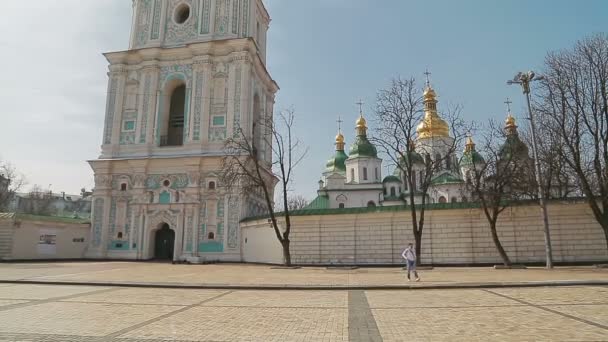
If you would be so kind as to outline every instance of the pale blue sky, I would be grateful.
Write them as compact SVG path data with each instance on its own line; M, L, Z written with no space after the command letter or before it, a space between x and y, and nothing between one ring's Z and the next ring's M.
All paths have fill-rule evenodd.
M272 19L268 40L268 69L281 88L277 96L276 111L293 106L297 114L297 132L310 148L309 155L297 173L294 185L295 191L310 199L314 197L318 179L326 160L332 155L337 115L343 115L347 147L352 142L357 111L355 103L360 96L366 102L365 113L370 118L376 90L387 85L391 77L397 75L422 77L428 67L442 107L445 103L462 104L465 119L483 121L490 117L501 119L504 115L504 99L511 96L515 113L518 117L523 107L520 90L504 83L518 71L539 68L547 51L570 47L576 40L593 33L608 31L608 1L539 1L481 1L321 0L266 0ZM46 1L0 1L0 61L4 81L0 88L0 158L13 162L28 178L30 184L52 185L51 190L77 193L82 186L93 186L92 173L85 161L99 156L105 106L107 64L101 52L127 49L131 16L131 0L84 1L78 0Z

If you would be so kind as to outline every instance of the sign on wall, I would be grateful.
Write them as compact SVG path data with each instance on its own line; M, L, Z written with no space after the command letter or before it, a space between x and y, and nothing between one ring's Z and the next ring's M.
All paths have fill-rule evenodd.
M56 230L50 229L39 229L39 239L37 247L38 254L48 254L52 255L56 254Z

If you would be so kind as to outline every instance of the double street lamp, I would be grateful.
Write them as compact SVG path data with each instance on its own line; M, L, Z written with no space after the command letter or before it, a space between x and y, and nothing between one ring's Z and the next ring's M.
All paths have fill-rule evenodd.
M523 93L526 97L529 118L531 128L533 155L535 163L535 171L536 181L538 188L538 195L540 203L544 226L545 249L546 253L546 268L553 268L553 264L552 251L546 203L541 180L541 167L538 152L536 134L536 128L530 102L530 82L544 79L542 78L544 77L536 75L531 70L526 73L520 72L511 80L507 81L508 85L519 84L522 88Z

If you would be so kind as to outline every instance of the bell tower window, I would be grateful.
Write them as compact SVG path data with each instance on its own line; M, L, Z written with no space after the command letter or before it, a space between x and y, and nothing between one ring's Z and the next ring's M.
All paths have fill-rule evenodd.
M185 108L186 88L183 83L173 89L169 98L168 115L165 116L166 120L163 128L166 128L166 134L161 136L160 146L179 146L183 145L183 136L184 126Z

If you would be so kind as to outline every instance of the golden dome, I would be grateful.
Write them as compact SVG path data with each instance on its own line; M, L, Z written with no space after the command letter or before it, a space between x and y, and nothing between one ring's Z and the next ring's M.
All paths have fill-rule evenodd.
M425 99L426 100L430 99L434 99L436 96L436 94L433 88L429 86L427 86L424 91L423 95Z
M514 128L518 127L516 125L515 118L509 113L506 120L505 121L505 128L510 128L514 127Z
M465 147L465 151L470 151L474 150L475 146L475 143L473 141L472 136L468 135L466 141Z
M417 127L416 131L418 134L418 138L443 137L449 137L449 128L448 124L435 113L429 113L427 112L423 120Z
M366 121L362 115L360 115L360 116L356 122L356 127L359 128L366 128Z
M337 133L339 134L335 137L335 142L338 143L344 143L344 137L341 133Z

